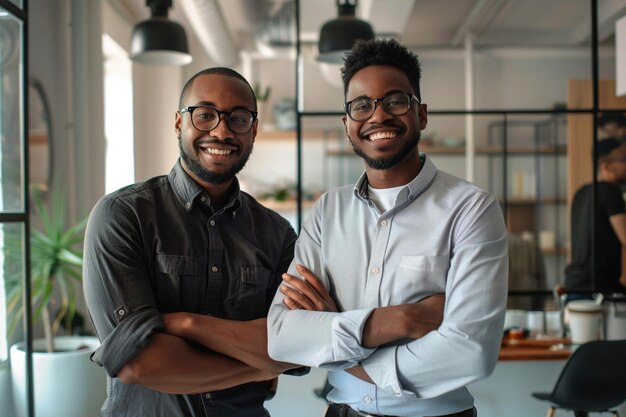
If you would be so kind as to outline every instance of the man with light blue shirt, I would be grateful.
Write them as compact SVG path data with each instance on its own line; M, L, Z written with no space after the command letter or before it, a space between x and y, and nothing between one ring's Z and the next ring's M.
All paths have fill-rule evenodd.
M294 260L271 306L268 318L269 354L273 359L328 369L331 386L327 417L388 416L475 416L474 400L465 385L491 375L499 353L507 294L507 235L499 202L488 192L437 169L429 157L418 152L420 133L427 125L427 108L420 99L420 63L416 56L394 40L376 40L357 43L346 59L342 70L346 115L343 119L346 132L356 154L365 160L365 172L355 185L330 191L321 197L304 223L296 245Z

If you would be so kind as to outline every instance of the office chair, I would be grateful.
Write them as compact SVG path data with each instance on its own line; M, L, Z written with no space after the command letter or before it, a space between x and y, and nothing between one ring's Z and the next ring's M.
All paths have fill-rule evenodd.
M576 417L586 417L591 412L611 412L616 417L620 416L614 408L626 400L626 384L623 379L626 374L626 340L617 340L615 341L596 341L583 344L575 350L566 363L551 393L532 393L532 396L538 399L551 402L546 417L553 417L557 408L573 411Z

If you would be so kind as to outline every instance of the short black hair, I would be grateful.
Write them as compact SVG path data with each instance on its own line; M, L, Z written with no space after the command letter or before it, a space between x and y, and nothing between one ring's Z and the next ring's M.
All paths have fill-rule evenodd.
M606 138L597 142L596 147L596 159L601 160L607 158L611 153L615 149L621 146L625 143L623 140L616 138Z
M341 71L344 89L344 97L347 96L348 84L356 72L366 67L374 65L384 65L396 67L405 73L412 87L417 98L421 102L420 84L421 70L421 65L418 56L409 50L394 39L382 40L384 39L374 39L372 40L357 40L352 49L344 59L344 65Z
M241 74L234 70L230 68L226 67L211 67L213 68L208 68L201 71L192 76L186 83L182 90L179 101L179 108L183 107L184 101L189 93L192 85L195 79L201 76L214 74L223 75L235 78L245 83L249 88L251 92L254 99L255 110L257 110L257 99L253 89L248 81Z
M601 129L607 124L614 123L621 127L626 125L626 116L621 112L608 112L601 114L598 118L598 125Z

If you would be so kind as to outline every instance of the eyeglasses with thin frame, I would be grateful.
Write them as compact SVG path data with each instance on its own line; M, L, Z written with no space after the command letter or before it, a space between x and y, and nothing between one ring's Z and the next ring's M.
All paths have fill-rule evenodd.
M387 114L395 116L401 116L407 113L411 108L411 104L414 99L418 104L421 104L420 100L413 94L409 92L392 92L381 98L375 99L368 97L358 97L344 104L346 112L351 119L358 122L364 121L370 118L374 113L376 109L376 105L380 103L383 109Z
M236 133L245 133L250 130L259 112L250 111L243 109L238 109L231 111L221 111L209 106L189 106L180 109L179 112L182 113L189 112L192 124L197 130L208 132L216 128L219 124L221 120L221 115L223 114L230 130Z

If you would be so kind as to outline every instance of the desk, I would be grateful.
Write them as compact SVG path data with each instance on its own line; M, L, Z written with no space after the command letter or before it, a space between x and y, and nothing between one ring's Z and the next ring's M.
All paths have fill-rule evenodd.
M544 417L548 407L547 403L531 397L531 392L551 391L571 351L566 345L562 348L550 349L550 346L559 345L559 341L534 340L529 339L512 343L504 343L500 353L500 359L492 375L487 379L470 384L468 388L474 397L479 417ZM309 376L297 377L281 375L277 393L274 399L264 404L273 417L291 417L296 414L301 417L322 417L327 403L313 394L313 390L323 386L326 376L326 370L312 368ZM567 417L571 415L562 410L558 410L555 417ZM620 415L626 416L626 403L619 408Z
M555 338L541 338L537 339L504 339L502 345L499 356L499 361L512 361L529 360L544 361L563 360L568 359L571 354L571 348L569 339Z

